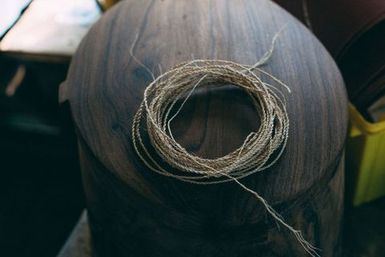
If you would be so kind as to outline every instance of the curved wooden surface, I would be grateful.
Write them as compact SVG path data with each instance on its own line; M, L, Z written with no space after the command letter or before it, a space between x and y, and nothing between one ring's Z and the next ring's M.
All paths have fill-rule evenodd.
M314 233L310 239L317 241L318 245L323 249L322 256L341 256L341 243L342 239L339 231L342 224L341 215L335 212L341 209L341 205L343 201L344 168L341 164L335 175L319 194L305 205L293 206L283 214L291 223L297 220L296 225L301 224L298 220L303 219L302 225L313 230L318 230L322 227L323 232L314 239ZM78 223L60 252L58 257L121 256L135 256L135 250L139 251L138 257L148 256L147 252L151 250L144 251L140 248L147 248L152 249L151 244L146 246L135 244L135 240L131 240L124 244L123 253L117 252L116 248L109 246L108 249L115 249L111 255L105 254L107 245L116 238L109 236L103 236L100 232L101 228L93 225L94 235L92 239L94 246L93 255L92 250L89 223L86 211L84 211ZM261 234L263 226L258 231L259 236L248 235L249 232L256 234L255 227L245 233L250 238L242 241L249 245L255 244L254 249L257 250L258 256L307 256L296 246L296 242L287 238L285 233L275 227L271 227L265 234ZM232 257L237 256L241 256L242 248L239 243L239 235L230 237L234 242L225 241L226 237L222 237L222 244L229 244L228 248L222 246L222 251L227 251L231 246L234 250L222 255ZM118 224L111 222L108 225L109 231L104 231L104 235L111 233L116 233L123 224ZM110 199L116 192L116 190L99 191L99 199ZM111 214L119 208L119 212L123 211L118 206L114 207L114 203L109 203L108 208L109 212L104 216L110 216L112 220L116 215ZM186 238L179 235L177 238L173 236L162 240L163 243L167 244L169 240L178 242L182 241L186 244ZM188 253L189 248L182 243L180 247L184 250L178 252L177 256L198 256ZM203 244L197 246L188 241L187 244L198 249L200 256L211 256L200 249ZM126 229L126 234L129 231L145 230L146 228L142 226L133 225L131 229ZM98 169L94 168L95 163L82 163L94 172L98 173ZM132 194L128 190L129 195L125 195L120 192L118 194L128 199L132 199ZM102 248L101 254L97 255L98 248ZM207 240L212 245L214 240ZM90 189L87 185L88 193L90 196ZM154 207L155 213L160 213ZM105 175L110 173L102 171ZM158 219L163 221L163 216ZM256 256L251 253L249 256ZM94 212L96 208L91 208ZM175 243L170 246L175 247ZM131 219L136 223L135 219ZM320 240L323 244L319 244Z
M93 257L123 257L127 256L138 257L247 257L252 256L275 257L308 257L308 255L290 233L276 223L256 200L236 186L210 192L202 190L204 192L190 191L191 196L184 193L185 188L179 184L167 183L169 190L161 192L169 198L161 204L157 204L140 195L106 169L82 142L79 151L91 233ZM330 169L326 180L322 180L301 196L293 200L289 199L273 206L285 219L288 224L302 231L306 239L321 250L321 256L341 257L341 232L343 208L344 176L344 159L340 158ZM205 204L198 205L197 201L201 200L200 196L206 196Z
M131 142L131 131L132 119L142 99L144 89L153 79L130 55L129 51L138 33L138 39L134 47L134 55L159 76L159 64L164 72L179 63L193 58L229 60L246 64L253 64L269 49L273 35L283 26L287 25L276 43L273 55L264 69L286 83L292 90L291 94L285 93L290 121L289 141L283 156L271 169L247 178L244 182L262 195L272 204L282 204L301 198L312 198L317 191L310 189L317 185L324 189L335 171L342 153L347 129L347 101L343 82L333 60L318 41L298 22L272 2L263 0L244 0L228 1L224 0L200 1L145 0L141 1L127 0L116 5L93 27L81 44L73 59L67 79L61 89L61 100L70 102L75 124L79 132L81 151L86 152L82 158L93 161L84 166L83 172L90 216L107 226L106 220L118 223L110 217L115 217L119 222L125 219L120 212L131 213L127 206L136 205L122 196L130 197L134 193L159 204L160 209L172 210L179 214L195 215L206 221L234 226L250 224L261 219L266 214L254 198L232 183L210 186L190 185L159 176L148 170L135 155ZM177 139L191 151L203 156L211 157L223 155L240 145L248 133L258 127L254 111L244 93L230 86L218 91L207 88L204 94L192 96L173 126ZM342 188L340 183L329 196L335 200L332 207L325 207L329 214L334 212L339 221L342 201L340 197ZM96 161L104 172L87 171ZM334 230L324 234L336 238L339 230L337 225ZM103 177L107 172L113 182L102 181L94 177ZM126 234L123 229L116 234ZM176 217L174 226L179 225ZM107 206L111 207L114 211L107 210ZM129 190L127 194L119 191ZM320 207L315 212L322 212Z

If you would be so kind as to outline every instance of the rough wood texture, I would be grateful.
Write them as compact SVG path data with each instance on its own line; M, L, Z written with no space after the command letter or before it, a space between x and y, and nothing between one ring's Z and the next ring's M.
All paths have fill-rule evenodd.
M342 256L349 257L382 257L385 250L385 243L383 239L385 238L385 224L383 218L385 214L385 198L381 198L380 200L354 208L348 208L346 215L343 241L345 246ZM76 227L67 242L72 242L64 244L61 254L66 253L66 255L58 255L58 257L91 257L90 248L90 238L87 217L83 223L83 215L82 219L77 223Z
M94 244L94 256L248 256L257 253L262 256L305 256L295 240L284 229L279 230L253 197L232 183L210 186L196 186L161 177L148 170L135 156L131 143L132 118L142 99L143 90L151 80L151 76L130 57L129 50L138 32L139 37L134 49L135 56L158 75L158 63L164 71L183 61L193 58L225 59L247 64L254 64L270 46L272 37L282 26L288 25L277 42L272 58L264 68L290 86L293 94L286 94L291 126L287 148L279 163L267 171L247 178L244 182L257 191L279 210L291 225L304 231L305 237L323 249L323 256L338 256L339 223L342 210L342 168L337 168L341 158L347 129L346 95L341 77L332 59L317 40L298 22L274 4L265 0L161 1L140 1L128 0L116 5L93 27L74 57L67 80L61 87L61 101L69 100L79 134L84 183ZM247 134L258 126L253 109L244 92L228 87L221 90L206 89L205 94L195 95L188 103L174 124L176 139L193 152L208 157L223 155L240 145Z

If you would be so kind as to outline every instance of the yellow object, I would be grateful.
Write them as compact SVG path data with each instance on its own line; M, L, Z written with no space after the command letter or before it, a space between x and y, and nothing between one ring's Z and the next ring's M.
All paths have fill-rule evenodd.
M350 126L350 133L347 144L347 171L355 177L355 186L353 190L353 205L358 205L375 199L385 195L385 120L375 123L368 122L358 111L352 104L349 107L351 128Z
M103 10L106 10L113 6L113 5L119 1L120 0L98 0L101 5L103 8Z

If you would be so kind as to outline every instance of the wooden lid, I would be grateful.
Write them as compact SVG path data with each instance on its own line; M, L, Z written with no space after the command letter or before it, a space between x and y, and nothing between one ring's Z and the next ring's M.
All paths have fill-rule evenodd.
M134 152L131 141L132 118L143 98L143 91L152 80L151 75L130 56L130 49L138 33L138 39L134 49L135 56L158 76L160 65L163 72L184 61L193 59L216 59L229 60L244 64L254 64L269 49L274 35L282 26L286 26L276 43L274 52L264 69L288 85L293 90L291 94L285 92L290 121L290 129L287 147L279 162L270 169L247 178L253 188L269 201L275 203L298 196L320 180L330 168L343 150L347 129L347 101L343 81L333 60L324 48L306 28L275 4L266 0L238 1L215 0L211 1L173 1L127 0L116 5L92 28L81 44L73 59L67 79L61 89L61 100L70 102L74 121L80 136L103 165L129 185L144 194L151 194L167 200L176 197L173 190L185 191L184 197L195 204L212 208L213 199L237 200L236 195L229 193L229 185L233 191L236 186L230 183L213 186L198 186L175 181L176 188L170 188L171 179L158 177L141 163ZM205 156L221 156L241 145L248 133L257 128L254 112L245 93L231 88L217 91L208 88L206 93L192 97L175 124L174 129L178 141L195 153ZM152 176L156 177L156 183L150 182Z

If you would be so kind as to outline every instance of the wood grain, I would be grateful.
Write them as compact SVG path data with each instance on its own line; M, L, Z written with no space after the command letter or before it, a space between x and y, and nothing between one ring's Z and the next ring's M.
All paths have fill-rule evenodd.
M95 256L247 256L257 251L267 252L264 256L305 256L286 232L266 239L267 231L276 228L274 222L266 218L264 210L253 197L232 183L210 186L191 185L158 176L146 168L135 155L131 143L132 118L142 99L144 89L151 81L151 77L128 53L137 33L138 40L134 48L135 56L158 75L158 65L164 71L181 62L195 58L222 59L248 64L254 64L270 46L273 35L283 26L287 26L277 42L273 55L264 69L283 81L291 88L292 93L286 95L291 126L287 148L279 163L265 172L248 177L244 182L258 192L287 216L288 220L304 229L304 233L330 256L334 256L339 230L338 223L342 209L342 168L337 169L343 150L347 128L347 102L343 81L332 59L322 46L302 25L273 3L264 0L160 1L126 1L115 5L91 30L74 56L66 82L62 86L60 99L70 101L75 124L78 130L82 155L84 182L87 196L91 227L96 249ZM204 94L197 94L190 100L173 128L179 142L194 153L208 157L224 155L241 144L247 134L258 127L254 111L244 93L231 87L218 91L207 88ZM311 210L310 220L323 221L317 224L336 224L326 230L312 225L301 213ZM329 188L328 184L332 177L341 182ZM231 239L237 232L242 235L234 245ZM252 242L241 247L244 238L249 238ZM300 207L289 207L298 201ZM262 250L262 242L270 242ZM275 249L275 243L285 242ZM137 254L133 249L145 251Z

